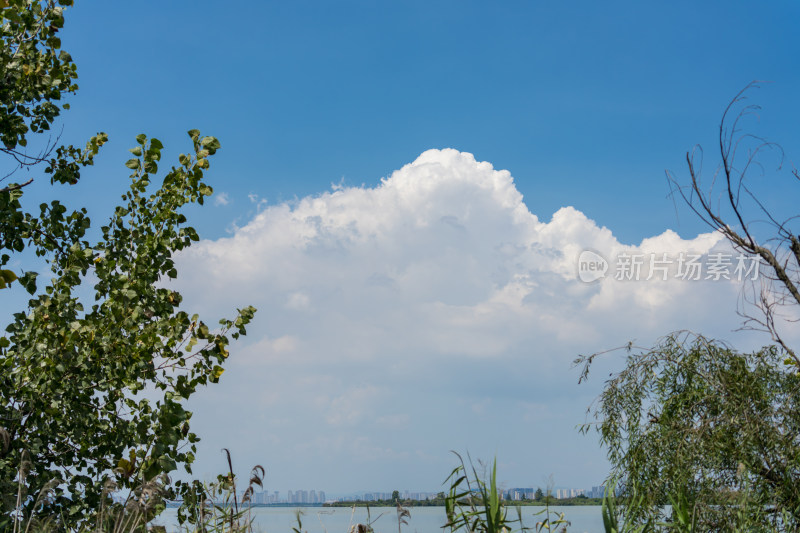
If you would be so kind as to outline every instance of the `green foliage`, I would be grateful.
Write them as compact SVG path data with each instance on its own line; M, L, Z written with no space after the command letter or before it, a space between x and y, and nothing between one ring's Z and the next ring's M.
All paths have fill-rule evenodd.
M359 500L345 500L330 502L326 502L323 506L330 507L382 507L395 505L398 502L387 499L385 500L376 500L365 501ZM414 500L410 499L402 500L402 505L408 507L429 507L444 506L446 497L443 492L435 497L430 499Z
M455 531L462 528L470 532L497 533L511 530L511 525L516 522L507 518L507 510L500 497L496 481L496 458L492 466L488 481L480 475L469 458L469 467L459 453L453 452L458 458L459 464L450 474L445 482L450 482L450 488L444 503L448 522L443 527Z
M14 281L18 279L18 277L13 271L9 270L4 270L0 269L0 289L6 288Z
M571 526L571 522L566 519L564 512L556 512L550 510L549 500L545 503L545 508L534 515L542 515L543 519L537 522L536 522L534 530L538 533L545 531L555 531L566 532L569 526Z
M0 350L0 420L8 439L0 454L0 494L12 494L17 470L23 453L29 454L31 466L24 484L27 494L36 494L56 477L62 480L45 505L66 524L78 523L103 504L103 488L110 478L126 489L175 470L181 463L189 473L198 437L189 431L190 414L182 405L200 386L218 381L231 339L243 334L255 311L252 307L242 308L233 320L223 319L214 331L204 322L180 309L181 295L163 285L166 280L177 277L172 255L199 239L181 211L186 204L202 202L212 189L203 181L209 158L219 146L217 140L192 131L193 155L180 155L180 164L166 173L158 189L148 192L158 170L163 144L139 135L129 189L94 244L84 239L90 220L82 214L65 226L61 247L51 250L32 239L27 242L49 259L53 278L7 328L7 345ZM87 307L77 295L91 279L95 303ZM3 511L7 514L14 506L4 501ZM185 492L189 487L178 482L174 488Z
M760 524L768 530L793 531L800 525L800 375L781 365L782 355L776 347L769 347L750 353L739 353L720 343L690 334L676 334L667 337L651 350L629 356L626 368L610 379L594 410L602 442L607 448L613 468L612 477L620 481L623 512L629 527L660 521L661 507L671 505L673 510L671 520L658 526L670 530L690 531L731 530L744 524Z
M0 153L4 153L11 169L6 165L0 184L13 176L17 170L42 165L51 182L72 185L79 181L81 168L91 165L100 148L107 140L106 134L100 133L90 139L83 149L71 146L57 146L50 140L32 153L27 150L31 134L41 134L49 130L61 111L69 106L61 101L63 95L76 91L77 69L70 55L61 49L61 43L57 34L64 24L64 7L73 4L68 0L53 1L9 0L0 9L0 75L2 79L0 92ZM57 200L41 205L38 214L25 211L21 204L23 188L33 183L32 177L23 183L11 182L0 187L0 252L21 252L30 244L41 257L51 253L65 253L74 235L87 229L88 221L84 209L68 213L66 208ZM17 280L32 294L35 289L35 272L26 272L19 275L9 270L0 268L0 289ZM8 253L0 253L0 267L7 265L11 257Z
M652 530L653 524L651 519L642 524L635 524L633 520L626 522L623 512L618 506L615 494L616 486L616 482L612 481L607 484L601 506L601 513L605 533L644 533ZM631 496L636 501L636 495Z
M538 533L545 531L551 531L566 532L572 523L565 518L565 513L551 510L551 506L555 499L552 494L553 480L551 475L547 485L546 494L539 488L537 491L540 497L539 501L543 502L544 508L533 515L540 518L535 524L533 530ZM520 525L522 525L521 507L517 506L517 511L519 518ZM574 501L574 499L569 500L558 500L559 505ZM521 533L525 533L527 528L521 526Z
M50 1L18 0L7 0L0 12L0 35L3 45L0 55L0 65L3 82L0 86L0 140L8 154L17 155L16 148L26 146L28 132L38 133L49 130L54 120L60 113L59 101L64 93L74 92L77 88L75 81L77 74L76 66L67 52L60 50L61 42L57 34L64 24L63 7L73 4L70 0Z
M759 286L744 287L742 295L743 308L739 309L747 328L768 332L775 344L752 353L740 353L723 344L685 333L669 335L653 349L630 356L624 370L610 379L594 411L600 433L614 468L611 479L620 480L622 489L618 506L614 493L607 493L602 510L606 531L797 531L800 527L800 358L784 333L792 329L792 318L799 304L800 241L795 228L797 216L782 219L746 184L748 170L764 168L760 155L780 146L743 130L742 121L760 108L747 102L746 93L759 85L754 81L737 94L724 111L719 129L719 164L709 186L701 181L702 150L696 149L686 155L690 179L684 186L667 172L674 191L700 219L722 235L736 251L761 259ZM582 381L595 355L577 359L585 364ZM784 315L783 306L793 307ZM749 210L759 213L754 220Z
M165 285L178 274L172 256L199 238L181 210L188 204L201 204L213 191L204 178L210 159L220 147L218 140L192 129L189 133L193 149L157 181L163 145L140 134L126 167L131 170L130 186L104 226L93 228L85 208L70 211L56 199L32 210L23 197L32 180L0 186L0 267L7 265L15 254L32 252L49 263L50 281L37 292L37 271L17 272L0 268L0 288L23 288L33 296L24 311L16 313L0 341L0 529L9 525L13 513L18 517L48 516L59 529L84 523L111 505L108 487L137 490L183 465L189 473L198 437L189 430L190 413L182 405L200 386L220 379L230 340L242 335L255 310L248 306L213 328L180 308L182 296ZM74 185L108 139L102 132L89 140L84 148L57 146L49 139L35 156L25 151L31 135L46 132L67 105L61 101L64 94L76 91L77 68L56 35L64 24L64 8L71 0L7 0L0 7L0 76L0 148L14 168L0 182L8 179L17 170L41 165L51 184ZM196 486L163 481L165 495L192 494Z
M236 487L237 479L233 472L229 451L225 448L229 469L228 475L217 475L217 481L208 485L204 484L197 491L185 498L182 505L179 509L179 520L192 525L186 529L200 532L239 533L249 532L253 530L252 525L253 521L250 503L256 486L263 487L264 469L261 465L256 465L251 471L248 485L243 494L241 500L242 508L237 496ZM298 524L300 520L298 515Z
M69 247L83 238L90 225L86 210L82 209L69 212L66 207L57 200L41 204L37 215L23 209L22 200L24 190L22 186L12 184L0 190L0 250L9 253L0 253L0 266L7 264L11 258L11 254L21 252L27 248L32 248L38 256L48 258L52 256L62 257L69 254ZM71 184L77 181L79 174L79 166L92 165L94 156L107 140L107 134L100 133L88 142L86 150L76 152L76 159L70 161L64 160L67 167L76 167L70 170L54 170L54 179L58 175ZM18 278L12 271L2 270L5 281L1 288L18 279L24 289L33 294L36 288L37 273L32 271L21 273ZM51 164L45 171L57 168ZM7 277L10 272L14 277ZM67 149L60 147L59 151ZM69 175L64 178L65 172Z
M110 479L105 483L103 503L83 525L72 530L81 533L97 533L101 532L116 533L166 533L166 527L151 524L164 507L166 498L170 492L168 476L162 475L156 479L135 487L129 491L122 491L115 481ZM253 519L249 502L255 486L263 486L264 468L258 465L252 469L249 483L240 502L236 497L236 479L232 472L218 476L215 482L203 485L203 499L195 502L188 511L193 514L192 526L185 526L180 530L208 533L248 533L253 531ZM64 526L52 515L35 513L15 522L13 532L55 533ZM52 496L53 483L37 496L39 503Z

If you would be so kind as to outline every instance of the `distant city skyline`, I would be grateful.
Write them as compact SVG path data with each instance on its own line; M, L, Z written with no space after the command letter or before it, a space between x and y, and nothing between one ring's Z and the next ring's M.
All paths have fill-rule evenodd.
M278 504L321 504L326 502L343 501L383 501L390 500L395 489L391 491L364 491L347 494L332 494L326 498L326 492L321 490L286 490L282 492L277 490L267 490L255 491L251 498L252 503L261 505ZM538 486L534 487L503 489L498 489L504 499L514 501L535 499L535 495L538 489L546 494L549 490L552 497L559 499L574 498L583 495L590 498L602 498L605 489L604 484L587 488L550 488ZM398 490L401 499L419 501L435 499L438 495L447 491L420 491Z
M281 492L276 490L267 490L255 491L251 497L252 503L264 505L271 504L318 504L325 503L327 500L325 491L313 489L309 490L301 489L299 490L288 490L284 492L285 496L281 497Z

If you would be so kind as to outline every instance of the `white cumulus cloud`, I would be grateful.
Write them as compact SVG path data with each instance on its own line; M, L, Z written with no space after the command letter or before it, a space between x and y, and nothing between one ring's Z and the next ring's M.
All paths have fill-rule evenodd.
M209 448L239 445L245 461L266 462L259 453L273 459L277 479L313 479L314 469L376 461L376 465L346 474L353 487L372 486L389 470L377 461L391 456L399 483L420 489L442 481L448 470L447 450L454 448L510 455L533 476L548 475L560 460L564 483L581 481L588 474L597 482L606 469L594 440L573 431L597 387L579 388L569 362L579 353L614 347L634 338L647 342L676 329L687 328L724 336L739 323L734 313L739 285L734 281L687 281L674 278L674 264L668 280L616 281L613 259L621 254L707 254L712 251L730 251L715 233L686 240L669 230L636 244L620 243L611 232L572 207L563 207L546 222L529 211L509 172L475 160L471 154L447 149L427 151L373 187L338 187L319 195L265 207L230 237L198 243L180 258L180 272L188 307L211 317L250 303L260 309L245 341L235 346L223 381L197 401L196 425L212 427L201 406L211 404L259 421L266 448L236 438L236 420L221 420L225 430L210 438ZM593 250L610 262L606 278L591 284L578 280L578 257L583 250ZM595 470L587 473L585 463L571 471L569 453L597 458ZM558 447L541 437L543 431L561 431ZM297 446L317 453L295 457ZM318 451L330 442L330 455Z

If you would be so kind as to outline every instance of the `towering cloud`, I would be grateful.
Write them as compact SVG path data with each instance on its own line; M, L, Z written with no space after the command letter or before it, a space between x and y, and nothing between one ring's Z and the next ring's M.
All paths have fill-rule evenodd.
M734 275L735 257L719 236L708 233L686 241L670 230L635 245L624 244L573 207L563 207L545 223L528 210L509 173L477 160L470 154L448 149L427 151L374 187L342 187L292 203L268 206L229 238L201 242L180 258L181 281L189 308L208 314L226 314L237 305L253 304L260 309L247 341L235 348L222 383L205 391L194 422L213 450L223 445L236 449L245 462L267 462L276 477L296 486L303 480L320 487L319 473L333 470L327 490L380 486L388 478L407 488L436 488L448 469L447 449L468 447L514 461L520 473L511 482L530 483L553 471L567 484L600 479L605 467L593 438L581 437L573 430L600 382L579 389L569 363L577 354L616 346L634 338L646 343L675 329L686 328L729 337L738 322L734 314L739 285ZM682 280L679 261L699 254L707 264L709 253L724 254L731 262L729 280ZM579 257L586 250L606 263L605 276L586 284L579 275Z

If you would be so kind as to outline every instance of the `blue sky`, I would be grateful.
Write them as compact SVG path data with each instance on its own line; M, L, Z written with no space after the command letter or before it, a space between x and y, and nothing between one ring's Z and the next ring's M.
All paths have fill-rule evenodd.
M138 2L81 1L67 12L62 41L79 66L79 89L64 117L63 140L76 144L100 130L111 136L96 166L66 199L87 204L98 220L123 189L128 146L141 131L164 141L171 158L190 147L184 132L192 127L220 138L223 148L212 162L212 184L220 200L190 214L205 241L181 272L188 304L216 316L251 302L261 308L258 320L219 387L207 390L194 404L196 429L207 438L195 472L209 476L224 465L216 450L227 445L242 468L258 462L267 466L270 489L377 490L436 490L452 466L448 449L468 450L484 459L498 453L502 476L512 486L540 485L552 473L558 486L583 487L601 482L607 466L594 438L574 431L601 382L578 389L569 363L576 353L617 346L632 338L650 340L683 326L734 340L736 289L718 286L676 287L670 295L628 287L597 307L596 296L565 282L565 266L528 257L497 259L496 250L542 243L569 256L580 245L602 250L709 250L716 244L697 234L707 231L683 206L672 203L664 169L686 177L684 155L696 143L704 144L711 172L719 118L727 102L752 79L770 81L748 95L765 109L751 128L782 144L789 159L800 152L796 22L800 9L796 2L528 2ZM762 194L778 209L791 209L789 195L767 182ZM529 291L517 301L511 295L523 269ZM453 222L463 238L433 228L436 221ZM343 231L351 225L372 239L368 247ZM512 183L478 164L483 161L510 173ZM466 151L433 153L393 176L429 149ZM316 246L297 247L312 232ZM559 329L573 320L598 322ZM369 285L395 287L385 294ZM425 180L443 184L431 192ZM44 186L29 197L50 194Z
M225 148L216 161L219 188L242 202L252 192L273 202L321 192L334 183L372 185L428 148L453 147L511 171L530 208L545 218L565 204L575 206L631 243L676 223L675 211L668 200L664 169L684 171L683 156L696 142L711 147L722 108L735 93L754 79L773 82L754 97L769 110L761 119L765 132L788 148L798 143L795 57L799 51L793 28L800 8L792 2L772 2L767 6L743 2L672 2L668 4L516 1L496 5L484 2L260 2L225 4L202 2L141 3L136 10L115 2L78 2L62 35L80 66L80 89L66 123L66 135L77 140L102 129L112 134L105 161L115 165L136 134L147 131L177 151L185 145L183 131L193 126L220 138ZM208 237L220 236L226 227L214 217L203 230ZM699 227L686 216L677 231L696 232ZM241 204L219 214L229 220L239 215Z

